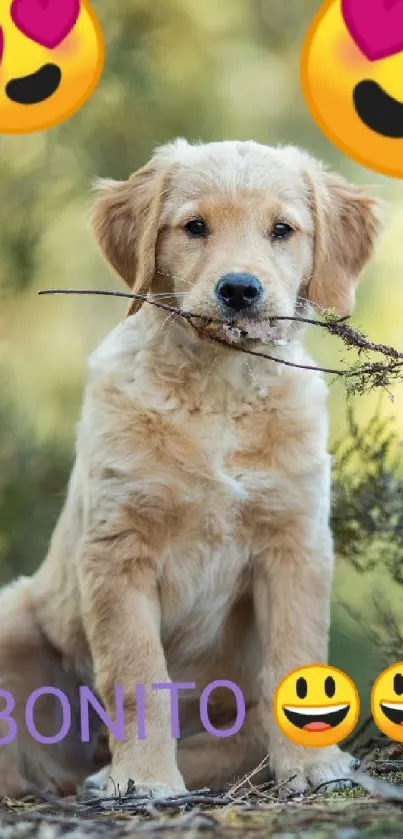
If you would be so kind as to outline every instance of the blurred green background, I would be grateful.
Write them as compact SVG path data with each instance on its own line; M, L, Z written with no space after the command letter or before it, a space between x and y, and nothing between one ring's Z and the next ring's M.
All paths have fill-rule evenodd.
M299 82L299 51L310 20L322 3L315 0L94 0L93 6L101 22L106 40L106 66L98 89L82 110L61 126L37 135L0 138L0 573L3 583L18 573L32 571L41 560L62 501L73 456L74 427L78 419L87 354L125 313L125 304L112 299L63 297L37 298L37 289L49 287L86 287L119 289L119 282L102 261L89 230L88 217L93 179L97 176L123 178L147 161L154 147L178 135L197 140L252 139L268 144L299 143L356 182L368 184L373 193L388 202L389 226L373 262L363 277L354 322L374 339L403 348L403 183L374 174L354 164L332 147L315 126L304 103ZM365 627L372 625L372 591L384 586L401 611L402 592L379 573L360 575L346 562L339 563L336 577L331 661L350 672L366 698L370 681L382 664L382 649L370 639ZM392 416L399 432L403 422L403 385L388 395L355 398L356 416L364 423L377 407L383 416ZM333 440L344 434L346 426L346 400L342 384L332 385L330 401ZM313 332L307 338L319 362L334 364L343 360L337 343ZM361 630L345 609L346 602L362 614Z

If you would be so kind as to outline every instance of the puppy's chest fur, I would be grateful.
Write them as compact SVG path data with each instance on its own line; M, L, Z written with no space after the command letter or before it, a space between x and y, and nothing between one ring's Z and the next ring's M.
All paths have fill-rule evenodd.
M171 550L177 540L193 542L202 540L212 548L235 539L237 543L253 537L252 521L265 519L267 523L293 505L292 480L304 469L308 456L309 432L302 422L259 402L246 411L229 413L207 413L201 410L160 413L151 411L138 412L132 425L133 447L133 473L128 477L133 497L139 501L136 510L137 516L152 514L155 525L162 524Z
M168 642L182 636L183 625L208 648L235 603L251 590L252 557L262 549L271 527L286 521L292 509L301 504L301 498L295 495L295 476L306 464L309 430L300 419L296 421L279 408L262 399L226 414L185 409L163 414L148 412L137 417L136 432L142 439L141 447L143 462L148 464L148 477L143 474L138 506L134 498L134 515L137 525L139 515L147 519L147 531L155 541L155 551L158 556L164 634Z

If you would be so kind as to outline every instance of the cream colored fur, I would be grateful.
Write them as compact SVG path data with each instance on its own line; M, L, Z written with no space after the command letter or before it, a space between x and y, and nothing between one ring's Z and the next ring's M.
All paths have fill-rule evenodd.
M12 745L0 747L0 793L21 794L32 785L67 792L108 759L95 725L91 744L78 742L77 684L95 686L110 716L114 717L114 684L121 684L125 696L126 741L110 743L112 766L105 771L109 790L126 788L129 778L159 794L208 785L216 788L256 766L267 753L277 780L293 775L292 787L297 790L345 775L352 759L338 749L303 749L285 741L272 718L272 693L284 673L300 665L326 661L333 562L332 538L329 528L330 460L327 451L326 387L320 374L249 356L200 337L186 322L148 304L118 325L91 357L77 441L76 459L65 503L45 561L35 575L5 588L0 597L0 685L14 693L19 733ZM228 142L194 146L180 140L158 150L150 163L124 183L104 182L94 212L94 228L104 254L129 286L142 293L171 295L161 299L202 315L222 316L213 291L218 278L230 271L247 271L259 277L265 289L259 315L293 315L298 301L344 312L351 308L357 276L370 256L379 226L377 205L358 188L325 171L319 163L295 147L272 149L252 142ZM24 704L29 693L46 683L60 686L72 699L74 724L71 735L56 747L34 743L24 726ZM247 703L246 725L234 738L218 739L201 730L197 695L214 679L230 679L242 687ZM169 695L151 690L152 682L196 681L197 692L182 691L180 706L182 737L178 746L171 736ZM300 364L312 364L301 345L301 331L287 324L288 347L266 347L267 352ZM231 694L224 690L211 702L210 719L227 728L236 712ZM136 739L135 683L146 684L146 741ZM42 707L37 729L54 732L59 725L52 698ZM183 225L197 215L206 221L211 235L205 239L190 239ZM287 221L295 231L287 242L272 241L269 235L275 221Z

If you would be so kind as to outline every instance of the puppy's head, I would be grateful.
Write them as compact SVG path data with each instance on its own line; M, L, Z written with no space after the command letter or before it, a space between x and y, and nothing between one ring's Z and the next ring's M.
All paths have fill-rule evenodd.
M157 150L150 163L124 182L102 182L102 193L94 208L94 229L104 255L133 291L142 295L163 293L172 295L172 301L188 311L222 320L261 321L277 315L292 316L305 299L319 309L334 309L344 315L352 310L358 276L371 255L380 226L379 205L361 189L326 171L318 161L295 147L271 148L252 142L228 142L191 145L182 139Z

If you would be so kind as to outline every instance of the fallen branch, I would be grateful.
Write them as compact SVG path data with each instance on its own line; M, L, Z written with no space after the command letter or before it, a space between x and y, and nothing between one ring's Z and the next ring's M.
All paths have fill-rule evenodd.
M401 377L403 366L403 353L387 345L375 343L346 323L348 318L343 318L320 320L299 316L273 316L268 319L270 324L281 321L286 321L311 325L324 329L342 340L347 349L355 348L360 356L364 353L376 352L388 359L388 363L370 362L343 369L339 369L300 364L240 345L236 344L214 335L207 329L213 325L236 327L236 322L228 322L190 312L149 298L145 295L127 292L86 289L46 289L38 292L39 295L61 294L66 295L96 295L138 300L147 303L184 319L203 337L228 348L256 357L261 357L288 367L320 372L354 381L349 387L350 391L362 393L377 387L387 388L392 380Z

